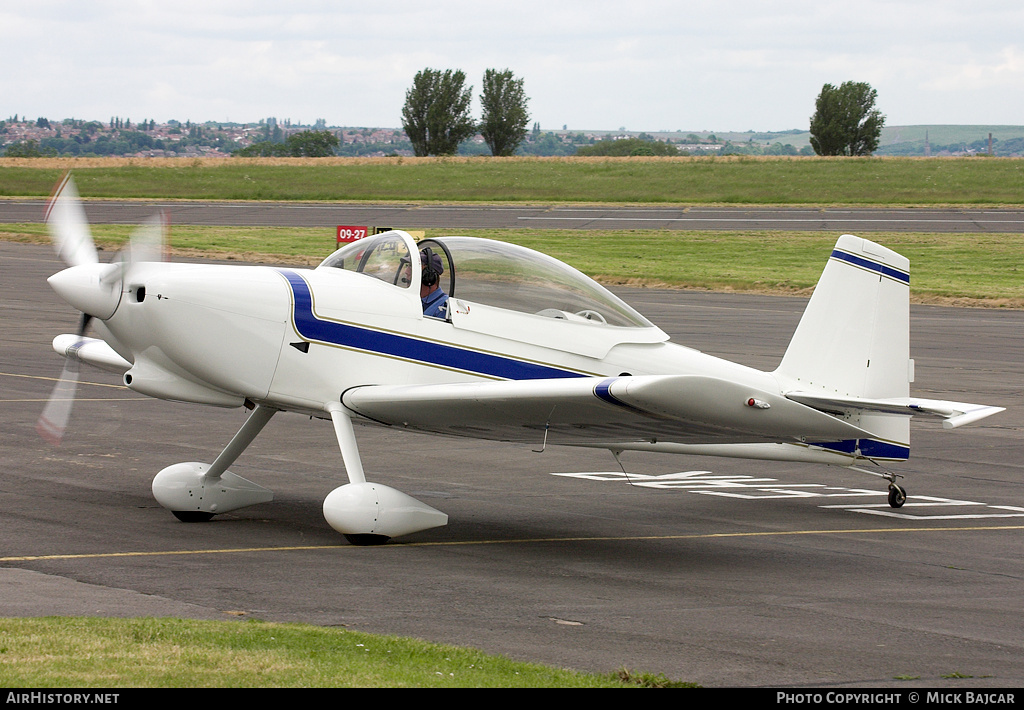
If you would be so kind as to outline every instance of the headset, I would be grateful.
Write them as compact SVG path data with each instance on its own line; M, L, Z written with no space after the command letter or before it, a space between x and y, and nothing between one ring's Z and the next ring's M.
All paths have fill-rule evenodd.
M434 253L430 247L426 247L421 253L421 261L423 262L421 278L421 284L427 287L431 287L438 283L441 273L443 273L443 267L440 256Z

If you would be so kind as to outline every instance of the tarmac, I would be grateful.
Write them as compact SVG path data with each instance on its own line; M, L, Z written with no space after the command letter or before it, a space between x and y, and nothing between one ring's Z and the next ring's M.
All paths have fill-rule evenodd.
M119 387L117 376L85 368L68 433L59 448L42 441L33 428L63 363L48 345L55 335L76 330L78 316L49 289L44 278L62 268L48 247L0 243L0 326L5 335L0 362L0 456L0 616L82 615L148 616L305 622L470 646L524 660L601 673L625 667L709 686L846 687L1020 687L1024 682L1024 562L1020 550L1024 527L1024 408L1024 311L912 307L912 346L918 395L1005 406L1009 411L955 431L915 420L911 461L898 466L910 498L899 512L887 507L884 482L849 470L808 465L625 453L625 476L606 451L522 446L425 436L369 427L356 430L365 468L371 478L404 491L450 514L450 525L370 548L348 546L322 519L321 500L346 479L329 422L278 415L231 470L275 490L276 501L220 516L205 524L181 524L153 501L149 484L157 471L177 461L212 460L242 423L245 413L148 399ZM776 366L802 311L804 299L627 288L619 293L678 342L764 370Z

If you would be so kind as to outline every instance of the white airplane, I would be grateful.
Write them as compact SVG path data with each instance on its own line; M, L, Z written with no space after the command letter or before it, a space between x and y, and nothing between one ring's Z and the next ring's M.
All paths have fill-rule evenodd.
M49 204L47 219L58 252L69 267L47 279L58 295L84 314L79 333L56 336L53 348L68 360L67 370L39 424L48 437L59 438L67 421L68 394L81 361L121 374L127 388L156 398L253 410L242 427L213 463L185 462L161 470L151 484L156 500L183 521L197 521L272 499L272 492L227 470L277 412L293 412L332 421L349 482L328 494L322 507L327 522L354 544L369 544L447 524L447 515L395 489L367 480L360 461L353 421L429 433L546 445L562 444L608 449L616 455L627 450L817 463L853 468L888 480L890 506L901 507L907 495L886 463L908 459L911 416L935 415L950 429L1002 411L999 407L910 397L914 366L909 354L909 261L883 246L848 234L840 237L780 365L772 372L757 371L671 342L665 333L603 287L568 265L529 249L485 239L445 236L416 242L404 231L390 231L347 244L313 269L161 262L160 221L133 236L124 259L100 264L73 183L66 177ZM437 281L448 296L444 318L424 315L420 292L424 281ZM90 323L100 338L83 336Z

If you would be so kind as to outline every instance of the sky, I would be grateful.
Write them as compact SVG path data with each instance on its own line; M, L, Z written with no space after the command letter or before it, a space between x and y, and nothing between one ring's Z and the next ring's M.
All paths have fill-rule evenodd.
M1024 4L1020 0L808 2L630 0L626 2L433 0L305 1L0 0L0 117L111 119L253 123L268 117L309 125L322 118L331 126L401 127L401 106L416 73L425 68L462 70L473 89L473 113L479 119L479 94L485 69L508 69L523 80L531 119L544 129L712 132L807 130L816 97L825 83L866 82L878 91L877 107L886 117L886 125L945 124L1024 125Z

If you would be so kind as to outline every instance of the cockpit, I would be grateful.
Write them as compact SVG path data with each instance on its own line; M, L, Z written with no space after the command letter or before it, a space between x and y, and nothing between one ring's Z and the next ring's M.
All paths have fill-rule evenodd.
M561 261L524 247L492 240L457 236L425 239L414 245L406 233L394 231L367 237L341 248L325 260L320 266L355 271L402 288L420 287L420 255L411 253L427 250L440 257L443 267L439 280L441 288L457 303L463 302L566 321L621 328L654 328L650 322L620 299L585 275Z

